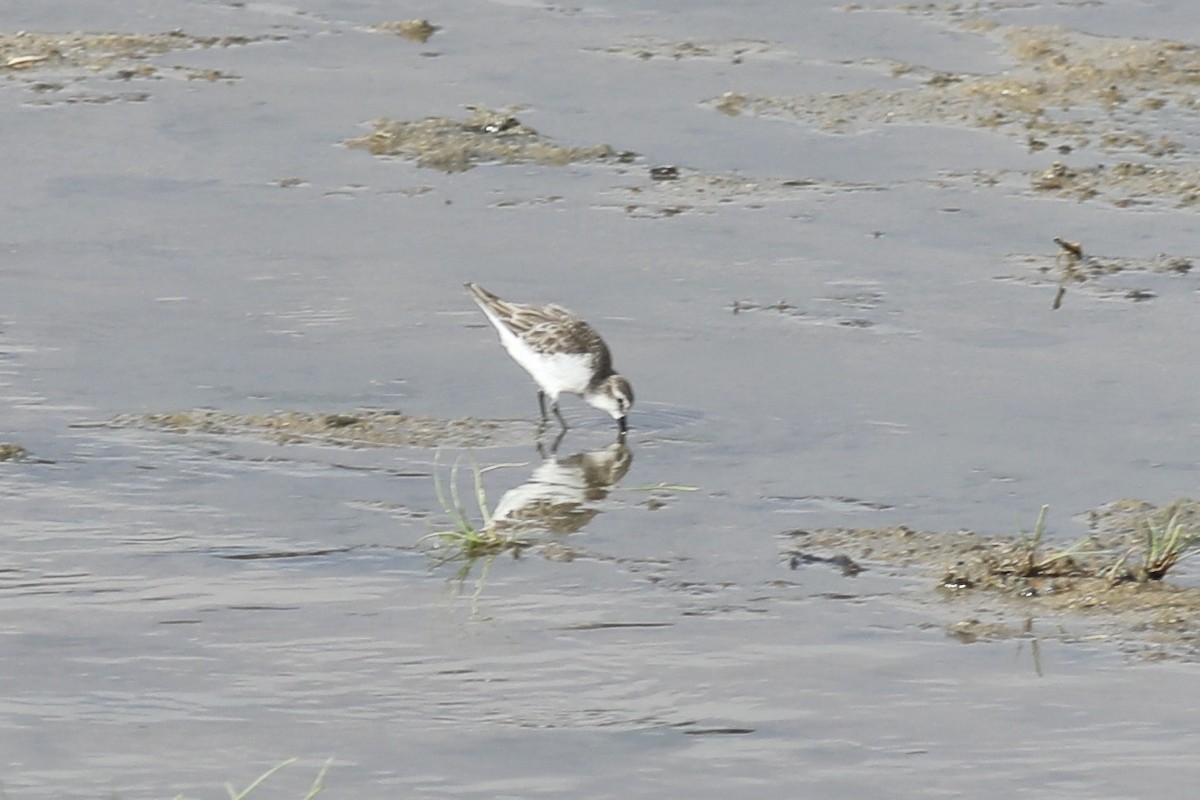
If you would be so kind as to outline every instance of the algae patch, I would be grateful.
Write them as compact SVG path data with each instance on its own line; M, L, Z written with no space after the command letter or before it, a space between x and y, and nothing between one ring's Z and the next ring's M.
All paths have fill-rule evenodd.
M1058 28L1005 26L980 23L972 33L999 36L1013 67L1000 73L984 75L938 71L907 62L888 62L894 77L911 85L895 90L865 89L851 92L782 96L758 95L728 92L708 102L723 113L789 117L808 122L825 131L847 132L888 123L946 123L1048 137L1054 141L1030 140L1034 149L1063 144L1069 150L1090 142L1109 150L1132 149L1160 155L1174 150L1172 144L1137 128L1125 127L1120 134L1111 132L1108 123L1115 119L1129 120L1167 107L1196 112L1198 103L1195 91L1200 82L1200 49L1174 41L1098 37Z
M665 218L692 211L723 207L760 208L771 202L788 202L815 193L827 193L875 188L856 184L819 183L805 178L749 178L734 174L710 174L690 169L671 166L650 168L647 181L616 188L607 193L615 199L613 203L627 214L636 217Z
M384 22L373 26L374 30L392 33L408 40L420 43L425 43L441 28L425 19L409 19L404 20Z
M348 147L366 150L375 156L391 156L415 162L418 166L452 173L465 171L484 163L520 164L529 163L550 166L562 166L572 163L598 161L633 160L634 154L618 153L606 144L578 147L554 143L509 113L475 107L467 120L432 117L412 121L380 119L373 122L374 132L346 141Z
M15 460L20 460L26 457L27 451L19 445L12 443L4 443L0 442L0 462Z
M195 410L170 413L120 415L107 422L107 426L168 431L181 434L250 435L269 439L282 444L306 443L358 447L433 447L446 446L483 447L524 441L529 436L529 423L468 418L453 419L411 415L396 411L367 410L350 413L331 413L283 411L266 414L239 414L207 410Z

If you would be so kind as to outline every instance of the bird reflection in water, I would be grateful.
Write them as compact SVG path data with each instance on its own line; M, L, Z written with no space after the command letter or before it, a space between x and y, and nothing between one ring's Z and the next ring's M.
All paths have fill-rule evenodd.
M565 534L580 530L601 511L599 504L607 497L609 490L625 476L632 463L632 453L622 438L602 449L560 457L553 448L547 456L539 444L539 452L544 460L524 483L506 492L493 510L492 519L497 526L536 529L552 533Z

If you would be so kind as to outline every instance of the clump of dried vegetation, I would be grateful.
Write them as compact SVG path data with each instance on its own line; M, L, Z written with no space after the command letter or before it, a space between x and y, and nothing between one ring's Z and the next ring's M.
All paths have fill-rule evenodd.
M627 162L635 157L630 153L618 153L606 144L579 147L558 144L546 138L508 112L470 106L471 116L465 120L432 117L416 120L377 119L372 133L346 141L348 147L368 150L372 155L394 157L414 162L419 166L451 173L465 171L484 163L516 164L529 163L547 166L564 166L571 163L616 160Z
M1160 581L1186 557L1195 551L1200 535L1192 502L1181 500L1171 505L1131 520L1131 526L1117 535L1089 535L1061 549L1047 549L1044 541L1047 506L1043 506L1033 531L1006 542L998 541L949 567L940 583L943 587L953 589L982 588L1016 590L1021 594L1032 595L1044 590L1063 591L1071 579L1099 579L1114 585L1122 583Z

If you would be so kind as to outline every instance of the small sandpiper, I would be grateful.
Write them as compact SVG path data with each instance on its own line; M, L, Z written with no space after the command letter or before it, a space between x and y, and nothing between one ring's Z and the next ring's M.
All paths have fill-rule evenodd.
M499 334L501 342L512 358L530 374L539 387L538 397L543 423L548 420L544 399L549 396L552 410L564 430L568 427L559 410L557 397L564 392L579 395L589 404L610 414L617 422L620 435L625 436L627 429L626 416L634 401L633 391L629 381L614 371L610 351L598 333L587 323L559 305L536 306L506 302L473 283L466 283L466 287Z

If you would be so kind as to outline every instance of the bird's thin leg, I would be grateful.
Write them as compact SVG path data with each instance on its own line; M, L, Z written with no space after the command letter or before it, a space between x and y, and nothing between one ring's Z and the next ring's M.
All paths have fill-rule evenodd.
M561 443L567 432L566 428L564 427L555 439L550 449L551 456L556 456L559 446Z
M553 401L551 405L554 414L558 420L563 430L567 430L569 426L568 426L559 409L557 401Z
M544 423L548 421L548 417L545 405L545 391L539 390L537 395L538 399L542 422Z

